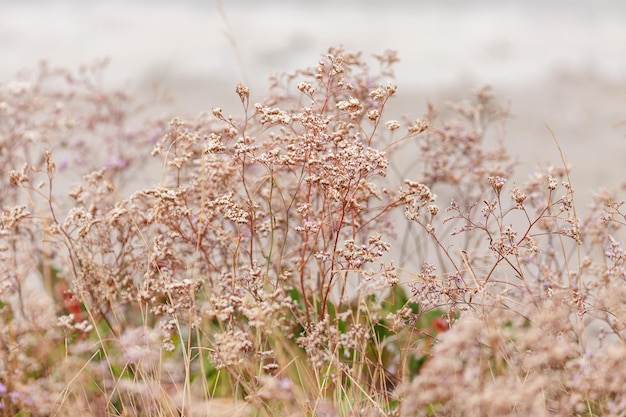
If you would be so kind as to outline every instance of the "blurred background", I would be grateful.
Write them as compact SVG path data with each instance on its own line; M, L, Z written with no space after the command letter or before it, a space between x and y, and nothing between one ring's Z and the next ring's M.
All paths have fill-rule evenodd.
M513 117L508 124L507 146L522 164L518 173L522 179L535 165L560 164L559 154L546 125L555 132L573 170L572 179L579 198L588 202L593 191L601 187L618 188L626 179L626 2L622 0L475 0L392 0L388 1L360 0L331 1L277 0L162 0L62 1L26 0L16 1L0 0L0 82L7 82L23 69L34 68L42 58L54 65L76 67L107 56L112 61L103 81L110 87L123 87L149 101L155 90L166 91L173 100L166 110L171 113L191 116L218 106L237 113L238 99L234 92L235 83L244 82L252 89L252 100L262 101L269 74L315 65L329 46L343 45L349 50L362 50L366 55L396 49L401 60L396 66L398 94L388 117L423 116L428 99L439 105L466 98L476 86L491 84L500 102L510 106Z

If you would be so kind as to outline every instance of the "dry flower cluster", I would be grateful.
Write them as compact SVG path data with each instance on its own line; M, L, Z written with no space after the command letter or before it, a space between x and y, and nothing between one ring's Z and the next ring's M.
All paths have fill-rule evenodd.
M489 88L479 89L471 100L451 106L442 116L432 104L424 118L401 121L387 118L385 107L398 88L391 82L397 55L389 51L374 57L380 71L374 74L361 54L332 47L315 67L272 78L267 100L255 104L247 87L239 83L234 90L242 104L242 116L226 116L220 107L192 119L137 121L139 111L124 93L102 89L99 79L103 63L72 72L45 66L0 88L0 415L189 416L197 415L320 416L623 416L626 412L626 273L623 240L626 212L616 196L603 190L587 213L578 213L566 160L531 174L526 180L518 178L504 140L505 109L498 107ZM400 152L413 155L407 169L394 159Z

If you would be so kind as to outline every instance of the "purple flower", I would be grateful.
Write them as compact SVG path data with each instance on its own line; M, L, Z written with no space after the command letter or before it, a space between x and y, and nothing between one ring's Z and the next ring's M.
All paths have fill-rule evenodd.
M128 165L128 161L125 158L113 156L110 156L105 162L105 167L108 169L117 169L126 167Z

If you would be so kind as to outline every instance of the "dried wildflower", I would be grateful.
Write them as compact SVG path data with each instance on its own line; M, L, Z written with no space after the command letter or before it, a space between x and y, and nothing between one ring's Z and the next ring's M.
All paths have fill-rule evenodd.
M212 109L212 112L215 117L219 119L224 119L223 113L221 108L217 107Z
M7 230L15 228L21 221L28 218L31 214L28 210L26 206L22 205L14 207L9 210L3 209L0 219L0 225L2 229Z
M385 123L385 124L387 128L391 131L394 131L400 128L400 124L398 121L394 120L391 120Z
M55 400L60 389L67 408L90 409L77 403L99 399L57 377L71 374L98 384L100 394L130 408L137 403L145 414L164 414L158 399L146 393L181 389L196 404L194 388L181 386L201 379L216 396L239 392L280 414L323 414L320 406L313 410L308 405L348 396L355 415L378 415L426 410L437 415L534 415L623 414L624 378L618 367L624 360L626 277L626 257L621 239L626 222L623 203L614 192L597 195L589 216L577 216L567 165L533 173L523 187L512 186L509 202L500 195L514 167L504 145L488 146L494 130L486 125L501 122L507 113L495 105L491 89L480 89L472 99L451 106L452 116L442 121L432 104L423 119L408 119L408 134L394 141L378 126L397 87L386 79L397 56L390 51L378 56L382 74L372 74L359 54L332 47L314 68L274 77L270 96L248 113L249 89L240 83L235 89L245 107L243 116L226 116L219 107L194 119L158 120L144 128L125 126L125 93L110 94L92 85L94 77L43 67L39 78L22 83L0 84L0 155L2 215L0 222L0 328L11 339L0 344L0 407L28 406L17 394L42 391ZM386 177L393 151L408 137L419 148L411 162L411 177L401 189ZM135 188L135 168L143 168L151 149L162 172ZM55 74L68 81L68 93L42 81ZM453 198L442 219L434 190ZM228 391L212 377L215 366L230 376ZM48 408L8 410L4 414L49 413ZM49 346L66 346L67 360L61 361ZM106 359L92 349L96 335L107 352ZM200 363L196 352L208 352L210 366ZM77 184L68 195L57 179ZM392 213L402 208L413 229ZM343 409L341 403L327 406L328 416ZM46 291L29 288L30 282L44 282ZM401 123L391 119L386 125L393 133ZM313 366L301 367L294 351ZM108 405L96 402L91 409L107 409ZM404 242L396 253L391 241ZM54 316L53 299L62 315ZM561 183L564 195L553 195ZM81 332L99 331L86 338Z
M226 149L223 143L222 137L220 134L212 132L206 139L207 143L205 150L206 153L217 153L222 152Z
M380 87L374 90L373 90L369 93L369 97L373 100L378 101L382 101L387 98L386 97L386 92L384 88Z
M336 107L340 110L350 110L363 108L362 107L360 103L359 100L353 97L350 97L349 100L339 101L336 105Z
M489 185L491 185L495 192L499 195L503 187L506 182L506 179L499 176L491 176L487 178Z
M417 119L414 124L409 127L408 129L409 133L416 134L422 133L423 132L428 129L429 126L427 121Z
M10 170L9 173L9 182L11 187L16 187L24 183L28 183L30 180L28 176L25 172L26 168L25 168L20 172L14 170Z
M554 177L550 176L548 178L548 189L551 191L557 190L556 189L558 185L557 181Z
M253 348L253 343L248 334L238 330L231 330L224 333L219 333L215 335L215 351L211 353L211 358L219 369L226 367L231 367L241 364L246 358Z
M52 159L51 153L49 149L45 151L46 163L46 170L48 174L53 174L56 168L56 165Z
M240 98L242 102L242 103L246 103L249 99L250 91L248 87L241 83L236 84L236 92Z
M260 118L260 124L281 125L288 125L291 121L291 117L288 112L285 111L278 108L273 108L256 104L255 106L257 114Z
M379 110L375 109L370 109L369 111L368 109L367 115L369 120L374 121L378 120L380 118L380 114Z
M526 200L527 197L526 194L522 193L518 188L514 187L511 191L511 196L513 200L517 203L517 208L521 208L522 203Z
M315 87L313 87L311 83L306 82L302 82L297 85L298 90L299 90L307 95L311 97L315 94L316 90Z

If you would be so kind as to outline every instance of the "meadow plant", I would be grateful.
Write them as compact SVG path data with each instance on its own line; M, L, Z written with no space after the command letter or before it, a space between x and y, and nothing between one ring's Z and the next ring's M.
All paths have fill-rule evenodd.
M102 63L73 72L42 65L38 72L0 86L0 296L0 411L3 415L186 416L198 415L409 416L625 415L626 409L626 366L625 254L621 243L626 217L622 202L607 190L597 194L588 213L577 213L566 157L520 180L504 138L507 110L498 106L490 89L481 87L470 99L440 111L433 104L421 119L388 119L386 107L398 88L392 81L397 55L389 50L370 59L333 47L315 67L272 77L267 98L258 102L243 83L235 87L242 114L231 117L218 107L189 120L180 117L139 122L140 111L124 92L105 90L100 82Z

